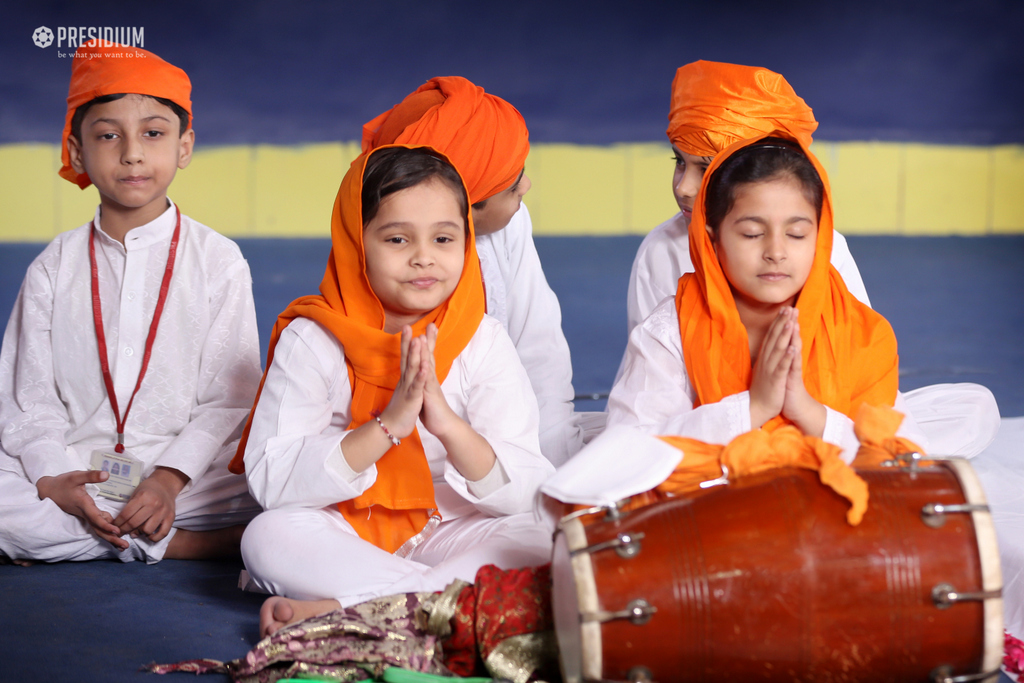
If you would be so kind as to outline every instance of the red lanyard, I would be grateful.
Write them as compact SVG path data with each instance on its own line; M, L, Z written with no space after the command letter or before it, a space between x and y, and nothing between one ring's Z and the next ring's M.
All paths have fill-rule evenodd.
M120 414L110 369L102 317L101 302L99 290L97 262L95 252L95 221L91 226L89 249L94 322L99 352L99 357L106 389L117 424L117 444L114 451L121 454L124 450L124 429L131 406L140 387L147 369L159 323L166 300L173 270L180 232L180 209L176 208L176 225L170 243L165 270L157 302L146 343L142 364L137 382L124 413L123 418Z

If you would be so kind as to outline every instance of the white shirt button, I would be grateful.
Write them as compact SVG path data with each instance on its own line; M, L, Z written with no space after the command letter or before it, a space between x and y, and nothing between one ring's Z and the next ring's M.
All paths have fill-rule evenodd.
M126 347L124 350L124 354L129 357L133 355L133 349L130 347Z
M136 293L133 291L128 293L127 298L128 296L129 301L133 301L136 297Z

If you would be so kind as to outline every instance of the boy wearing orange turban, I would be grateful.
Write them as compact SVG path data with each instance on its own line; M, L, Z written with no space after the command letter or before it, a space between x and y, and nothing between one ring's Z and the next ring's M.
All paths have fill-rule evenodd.
M428 145L449 157L467 183L476 231L476 243L486 294L487 314L497 319L508 333L529 376L540 407L540 441L543 454L558 467L582 446L583 437L579 414L574 414L570 351L562 330L559 302L547 282L533 241L530 214L521 201L531 185L523 170L529 150L528 131L522 116L512 105L462 77L440 77L429 80L393 108L364 125L363 150L368 151L389 143Z
M95 184L101 200L93 221L57 237L30 266L6 331L0 358L0 494L5 511L0 524L0 553L19 563L107 558L155 562L165 557L191 558L237 553L243 525L259 511L242 480L226 470L260 375L260 357L249 269L236 244L182 214L166 195L177 170L188 166L192 151L190 83L186 74L148 51L118 46L116 57L98 46L80 46L72 66L60 175L83 189Z
M781 75L764 68L697 60L678 69L673 83L668 133L676 163L672 189L681 212L656 228L643 241L633 263L627 299L628 325L630 332L653 311L660 301L674 293L679 276L694 270L687 237L688 227L705 169L722 150L741 140L778 130L789 134L807 148L818 125L811 110ZM928 445L932 453L970 457L979 454L993 440L999 424L999 415L993 394L981 385L963 383L926 387L906 393L906 404L928 439ZM844 236L834 230L830 259L848 289L860 302L870 305L862 279Z

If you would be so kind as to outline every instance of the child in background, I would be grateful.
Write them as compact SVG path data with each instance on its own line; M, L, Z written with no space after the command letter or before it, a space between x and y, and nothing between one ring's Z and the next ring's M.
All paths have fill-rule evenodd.
M707 166L721 150L737 141L781 129L808 147L817 124L812 112L781 75L762 68L700 60L679 68L673 81L668 133L676 162L672 188L681 212L653 230L642 242L633 265L627 301L628 325L630 331L652 312L661 300L675 293L679 276L693 271L687 237L695 197ZM959 383L921 387L904 394L905 405L929 441L931 453L969 457L980 454L994 438L1001 420L993 393L979 384ZM844 236L835 231L830 259L849 290L859 301L871 306L862 279Z
M528 130L521 114L511 105L461 77L432 78L393 108L364 125L363 152L385 144L428 145L447 156L461 173L468 189L476 233L476 246L486 293L487 313L497 319L507 331L528 374L540 408L540 440L542 453L557 467L577 452L583 443L583 419L589 432L601 426L588 424L596 419L603 424L603 415L574 413L570 351L562 330L559 302L546 281L532 235L532 222L522 199L532 185L523 168L529 151Z
M466 190L455 168L429 149L388 146L360 155L342 181L332 219L332 250L319 295L297 299L280 315L271 340L267 373L232 469L245 472L253 495L267 509L247 529L241 548L253 584L280 597L268 598L261 612L262 636L286 624L384 594L441 590L456 577L472 582L478 568L489 563L505 568L542 564L550 559L551 531L530 513L538 486L555 470L539 451L537 402L512 343L498 321L486 315Z
M851 462L858 448L852 420L861 404L894 406L906 415L898 390L898 362L895 336L887 320L853 297L829 259L832 252L832 208L824 171L796 137L782 131L729 146L711 165L696 200L689 228L689 245L695 271L680 278L675 298L665 298L631 335L622 374L609 397L609 426L631 425L651 434L672 434L724 445L749 430L793 424L804 433L842 447L844 461ZM907 416L898 433L928 448L912 419Z
M101 199L93 221L57 237L29 267L4 337L0 361L0 494L5 510L0 519L0 553L18 563L117 558L123 561L237 556L243 525L260 511L243 483L226 471L261 372L249 269L236 244L182 214L166 195L177 170L188 165L192 152L190 84L187 74L147 51L118 46L125 56L108 57L106 48L80 46L73 62L60 175L84 189L94 183ZM124 501L99 497L96 486L118 475L135 475L132 459L142 466L142 479Z

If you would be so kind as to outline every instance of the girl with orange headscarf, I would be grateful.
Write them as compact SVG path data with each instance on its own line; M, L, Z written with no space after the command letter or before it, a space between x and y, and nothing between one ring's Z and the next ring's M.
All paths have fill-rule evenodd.
M665 297L673 295L680 275L694 271L688 248L687 228L692 216L695 198L705 171L715 156L734 142L776 130L786 131L808 146L818 125L812 111L782 75L764 68L700 60L679 68L673 81L667 134L671 144L674 163L672 190L680 212L652 230L645 238L637 252L630 277L627 301L628 330L632 331ZM836 231L831 259L851 292L861 301L870 303L859 272L843 236Z
M454 75L429 79L395 106L363 125L363 152L388 144L428 145L447 156L460 171L468 190L476 233L476 249L485 286L487 314L499 320L512 339L536 395L540 410L540 439L542 452L557 468L579 450L583 441L582 415L574 412L570 351L561 326L561 312L558 300L546 279L533 238L531 216L522 201L532 184L524 172L529 149L529 132L521 113L508 102L464 78ZM587 414L587 427L594 418L594 414Z
M665 299L631 335L622 374L609 397L609 426L630 425L652 434L673 434L722 445L753 429L772 431L785 424L843 448L843 459L850 463L858 448L852 421L861 405L900 407L896 337L887 321L853 296L829 260L833 239L831 202L825 172L801 140L782 130L731 145L711 165L696 200L688 237L695 270L679 279L675 298ZM904 421L900 434L918 443L927 443L911 420Z
M300 297L281 314L272 334L267 372L232 468L246 473L253 495L267 511L249 525L242 542L243 556L255 586L281 597L268 599L260 615L263 635L287 623L377 596L408 591L441 590L456 577L471 581L480 565L495 564L506 568L544 563L550 555L550 532L529 513L537 487L554 470L539 452L537 403L511 341L498 322L484 315L484 297L465 187L452 165L427 147L386 146L359 156L345 176L334 207L331 254L318 296Z
M673 82L668 132L675 162L673 193L681 211L647 235L638 250L631 273L627 299L628 326L631 331L653 311L660 301L674 294L679 277L694 270L688 238L688 226L696 206L695 198L706 169L716 156L735 142L780 130L807 147L818 125L811 110L782 76L768 69L716 62L698 61L679 68ZM991 391L979 384L961 383L922 387L906 393L906 406L914 416L934 453L971 457L981 453L994 438L999 425L999 410ZM845 238L834 229L830 259L850 294L870 306L866 289ZM619 376L625 368L625 357L620 366Z

